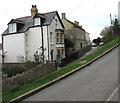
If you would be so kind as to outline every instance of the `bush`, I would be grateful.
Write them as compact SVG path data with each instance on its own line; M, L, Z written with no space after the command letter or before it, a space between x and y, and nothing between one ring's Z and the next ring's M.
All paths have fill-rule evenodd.
M29 61L25 63L25 69L28 70L33 68L37 66L35 65L38 65L38 63L30 61Z
M20 67L16 66L15 67L11 66L7 66L6 68L3 68L3 72L5 75L6 73L8 77L11 77L17 75L15 74L19 74L25 71L25 68Z

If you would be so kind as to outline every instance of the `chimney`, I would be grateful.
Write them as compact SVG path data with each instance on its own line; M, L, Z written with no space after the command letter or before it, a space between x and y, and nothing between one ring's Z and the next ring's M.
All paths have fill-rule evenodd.
M66 19L66 14L64 13L60 14L62 15L62 19Z
M79 27L79 22L75 21L74 20L74 24L78 25Z
M38 12L37 6L36 5L32 5L31 12L31 16L35 16Z

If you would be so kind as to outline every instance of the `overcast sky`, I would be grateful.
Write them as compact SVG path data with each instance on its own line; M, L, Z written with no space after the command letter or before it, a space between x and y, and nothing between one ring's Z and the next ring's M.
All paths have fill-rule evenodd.
M107 26L110 26L110 13L112 14L112 18L115 18L115 14L117 17L118 13L118 4L119 0L3 0L0 4L0 34L2 34L7 27L7 23L12 19L19 18L17 17L22 17L31 15L30 11L31 7L31 5L37 5L37 6L39 13L42 13L49 12L57 10L60 16L61 16L61 13L66 13L66 18L73 22L76 20L77 21L79 21L80 25L82 25L85 30L90 33L90 36L91 40L92 40L100 36L101 35L99 35L102 29ZM1 39L0 41L1 43Z

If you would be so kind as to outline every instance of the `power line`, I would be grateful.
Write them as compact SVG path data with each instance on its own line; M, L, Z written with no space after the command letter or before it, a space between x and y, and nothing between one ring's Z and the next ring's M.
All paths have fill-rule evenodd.
M98 4L100 1L100 0L96 2L93 6L85 17L82 21L86 20L93 10Z
M75 13L76 10L82 5L85 0L83 0L79 3L78 7L77 5L76 7L67 17L71 16L74 12Z

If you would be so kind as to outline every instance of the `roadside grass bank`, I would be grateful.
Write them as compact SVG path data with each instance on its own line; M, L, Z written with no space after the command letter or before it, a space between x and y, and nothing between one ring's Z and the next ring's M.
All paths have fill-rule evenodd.
M120 42L120 37L112 41L107 43L100 48L95 52L94 53L79 59L64 67L55 71L40 78L39 78L36 80L30 83L24 84L25 85L14 86L10 89L7 91L3 92L2 96L3 102L9 101L10 100L25 93L38 87L43 85L44 84L49 82L50 81L54 80L54 79L59 77L79 67L80 67L86 63L92 60L103 53L107 50L114 46ZM88 61L84 63L84 62L83 63L83 64L79 62L82 62L82 61Z

